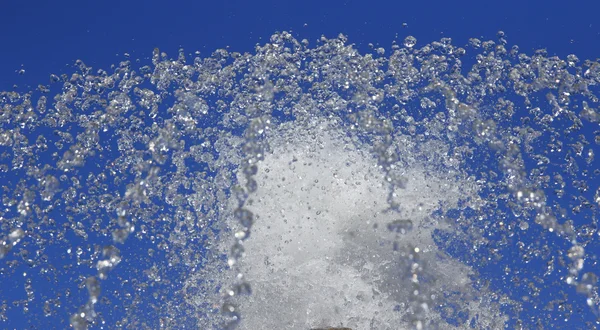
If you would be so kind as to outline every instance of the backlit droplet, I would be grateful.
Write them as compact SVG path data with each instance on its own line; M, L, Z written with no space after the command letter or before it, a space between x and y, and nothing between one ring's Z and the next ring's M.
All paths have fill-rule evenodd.
M415 46L417 41L415 37L411 36L409 36L404 39L404 46L408 48L411 48Z

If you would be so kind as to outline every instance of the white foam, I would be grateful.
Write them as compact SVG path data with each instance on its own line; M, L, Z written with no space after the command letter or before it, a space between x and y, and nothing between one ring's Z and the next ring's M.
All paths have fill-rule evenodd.
M300 130L284 126L273 134L272 151L260 164L256 178L260 187L247 206L257 216L251 237L245 244L247 253L242 263L242 271L253 286L253 293L242 306L243 318L241 329L304 329L327 326L346 326L355 329L398 329L409 327L405 313L413 290L407 269L401 261L401 250L418 248L420 266L427 265L426 271L437 282L427 284L432 295L445 289L473 292L469 278L470 268L449 258L436 247L431 235L434 229L446 226L431 219L430 213L442 203L453 208L467 193L460 183L417 167L401 169L409 180L406 189L397 190L397 199L403 204L401 213L389 211L386 199L389 191L373 156L336 130L331 123L316 122L311 127ZM414 228L406 234L400 235L388 231L387 224L397 219L411 219ZM400 245L397 252L391 247L394 240ZM489 310L485 314L496 315L497 311Z

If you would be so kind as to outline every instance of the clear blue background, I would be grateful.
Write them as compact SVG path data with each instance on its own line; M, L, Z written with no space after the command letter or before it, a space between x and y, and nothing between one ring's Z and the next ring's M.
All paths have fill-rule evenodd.
M239 52L250 51L256 43L263 43L275 31L290 30L311 41L323 34L331 38L339 33L348 34L350 42L364 45L371 43L389 46L397 33L401 41L409 33L425 44L446 35L462 45L471 37L494 38L498 30L505 31L510 44L517 44L526 52L543 47L551 54L562 56L575 53L582 59L595 59L600 48L600 2L591 0L559 1L365 1L310 0L300 1L90 1L79 0L57 1L5 0L0 7L0 89L5 90L16 83L34 82L47 83L49 73L58 73L79 58L89 65L106 68L117 61L116 54L130 53L133 58L148 57L155 46L174 56L180 46L188 52L199 50L207 55L217 48L229 46ZM15 71L25 68L27 77L19 77ZM402 27L402 23L408 23L407 29Z
M546 48L549 54L562 57L574 53L581 59L595 59L600 53L600 1L366 1L336 1L328 0L312 1L107 1L7 1L0 5L0 90L11 90L15 84L26 89L48 83L50 74L69 73L75 60L80 59L92 67L105 69L123 59L123 53L129 53L133 59L149 57L156 46L173 57L182 46L189 53L198 50L206 57L216 49L229 46L232 51L250 52L257 43L265 43L274 32L288 30L299 38L306 38L312 43L322 35L334 37L343 32L358 48L366 50L368 42L388 49L393 40L401 41L408 35L416 36L419 46L446 36L452 38L455 44L464 45L471 36L494 40L498 30L504 31L510 45L518 44L523 52L530 53L535 49ZM86 299L85 292L76 290L76 283L71 283L72 290ZM22 294L23 283L16 283L17 290ZM26 70L23 75L16 73L22 69ZM3 286L11 283L0 282Z

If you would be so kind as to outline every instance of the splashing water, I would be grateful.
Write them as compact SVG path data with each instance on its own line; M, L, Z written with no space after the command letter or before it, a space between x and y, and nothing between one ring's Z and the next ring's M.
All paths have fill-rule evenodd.
M1 288L0 321L7 327L28 324L40 327L106 328L301 329L336 327L358 329L475 329L593 327L600 316L597 283L599 181L600 169L594 159L600 140L596 85L600 79L600 62L550 57L542 50L530 56L508 46L502 32L494 42L472 39L466 48L454 46L448 38L419 47L414 36L392 46L389 57L383 48L362 55L342 35L333 39L322 38L315 47L284 32L273 35L268 43L245 55L218 49L210 57L188 60L183 50L175 60L156 49L149 65L139 67L126 60L108 71L94 70L77 60L77 73L51 77L51 84L28 92L0 92L0 166L2 193L0 256L2 282L15 284Z
M402 203L402 210L394 213L385 202L387 193L382 174L373 157L356 148L351 140L344 141L342 133L333 131L339 124L326 125L327 119L319 118L299 132L292 126L287 134L277 131L273 135L286 142L273 148L273 154L265 157L256 181L262 182L248 207L259 217L245 246L251 252L244 260L243 272L253 285L254 293L245 304L244 329L274 329L282 326L287 329L307 329L312 326L343 325L356 329L397 329L409 315L399 306L410 304L410 299L421 280L427 283L428 299L445 291L459 292L463 295L473 294L469 277L473 272L466 266L447 257L436 247L432 237L434 228L448 227L428 217L439 205L455 209L460 201L475 197L476 187L468 179L458 180L457 173L446 173L427 168L427 164L418 162L399 169L407 180L406 186L397 192L397 197ZM481 315L479 322L489 325L504 323L496 307L485 302L473 302L474 307ZM427 275L418 274L427 263ZM279 318L264 319L271 313ZM436 278L434 283L426 277Z

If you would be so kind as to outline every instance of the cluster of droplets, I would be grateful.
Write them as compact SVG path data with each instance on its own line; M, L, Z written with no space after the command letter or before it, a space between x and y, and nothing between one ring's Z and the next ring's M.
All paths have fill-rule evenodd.
M18 244L25 234L25 233L22 229L18 228L11 231L7 238L6 238L0 242L0 259L4 258L10 251L14 246Z
M268 43L244 54L221 50L189 61L182 50L175 60L155 49L150 65L140 66L127 58L109 69L94 71L80 60L75 63L76 73L51 76L50 85L39 85L36 90L0 92L0 174L3 192L0 229L6 234L0 240L1 275L15 281L19 264L30 265L32 273L61 285L62 276L79 282L87 289L86 302L69 319L73 328L82 329L105 322L110 316L102 313L101 282L113 280L115 270L129 266L122 292L109 293L119 304L135 306L119 313L115 324L151 329L154 321L165 327L176 328L190 324L205 328L223 326L233 328L244 318L236 297L252 293L239 264L247 252L245 246L257 217L245 205L258 188L256 174L265 154L272 151L265 136L273 126L290 122L300 127L313 118L339 118L341 127L371 149L389 192L386 202L391 213L403 209L400 190L407 185L402 168L419 160L432 168L468 176L482 188L481 198L455 211L441 207L432 212L450 228L449 242L469 242L475 259L464 262L484 267L502 259L503 253L517 253L525 261L547 263L540 274L507 263L501 280L527 291L522 301L540 300L538 286L557 279L576 289L597 316L599 304L595 257L600 189L596 186L600 171L593 161L600 142L598 99L594 90L600 79L600 62L548 56L544 49L527 56L515 46L509 49L503 32L495 41L470 40L473 56L447 38L418 47L415 37L407 37L401 46L394 44L388 58L381 46L372 54L363 55L342 36L333 39L321 38L315 48L285 32L274 35ZM403 254L414 289L408 307L414 328L431 327L429 315L436 305L444 304L443 296L434 298L420 279L431 273L414 247ZM27 314L38 300L45 316L65 319L62 308L74 305L72 291L60 287L36 296L36 281L26 277ZM573 299L566 291L554 296L546 311L571 316L565 302ZM415 230L409 218L388 223L388 230L403 235ZM50 260L67 246L69 258L75 250L77 260L61 269ZM159 320L146 320L142 309L151 304ZM138 247L138 266L121 255ZM7 301L1 302L0 319L7 320ZM185 292L179 300L155 303L174 296L173 292ZM540 235L540 241L528 242L525 235ZM560 315L534 322L558 322ZM510 241L520 249L509 252ZM142 293L153 289L151 299ZM439 151L426 153L425 146Z

